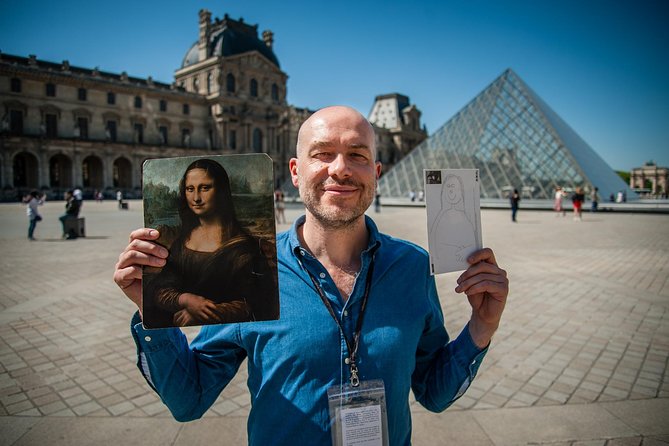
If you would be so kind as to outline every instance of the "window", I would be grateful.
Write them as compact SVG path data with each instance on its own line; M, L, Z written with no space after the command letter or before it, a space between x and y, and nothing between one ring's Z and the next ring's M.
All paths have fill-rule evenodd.
M144 142L143 139L143 125L140 123L135 123L133 127L134 127L134 142L140 144Z
M186 128L183 128L182 131L182 145L185 147L190 147L190 137L191 139L190 133L190 129Z
M193 91L197 93L198 91L199 93L199 79L198 77L194 77L192 83L193 87Z
M235 77L230 72L226 77L226 91L232 93L234 93L236 88L235 83Z
M185 115L189 115L190 113L190 111L189 104L183 104L183 114Z
M116 101L116 97L115 93L111 92L108 92L107 95L107 104L111 105L115 105Z
M167 104L166 100L161 99L159 103L159 110L162 112L166 112L167 110Z
M255 79L251 79L250 84L250 93L251 97L257 97L258 95L258 83Z
M46 136L50 138L54 138L58 136L57 115L51 113L47 113L44 118L45 122L45 130Z
M134 101L134 107L137 108L142 108L142 98L139 96L135 96Z
M207 93L210 94L212 90L212 81L213 77L212 73L208 73L207 76L206 83Z
M15 92L20 93L22 89L21 80L18 78L11 78L10 85L11 83L11 92Z
M236 141L236 130L230 130L229 137L229 145L232 150L234 150L237 148Z
M271 99L274 101L278 101L279 99L279 92L278 87L276 84L272 84L271 89Z
M78 91L78 100L82 101L86 101L87 99L87 90L84 88L79 88Z
M47 97L55 97L56 95L56 85L52 83L47 83L45 87L46 88L46 92L45 93Z
M79 135L81 139L88 139L88 119L85 117L78 117L77 120L77 124L79 128Z
M117 122L113 120L108 120L106 124L106 138L110 141L114 142L117 141Z
M259 153L261 153L263 149L262 146L262 141L263 135L261 130L257 128L256 127L253 131L253 148L254 152Z
M12 109L9 113L10 125L9 129L12 134L19 135L23 133L23 111L19 110Z
M166 126L159 126L159 131L161 142L161 144L166 145L168 144L168 130Z

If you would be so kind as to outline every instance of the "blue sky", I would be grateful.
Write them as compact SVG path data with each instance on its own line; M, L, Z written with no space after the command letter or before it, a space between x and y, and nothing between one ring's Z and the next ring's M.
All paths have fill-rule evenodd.
M67 59L74 65L137 76L170 82L188 48L198 39L198 9L208 8L214 17L226 14L274 31L274 49L284 71L288 74L288 101L293 105L315 109L330 104L347 104L368 115L375 95L397 92L408 95L421 111L430 135L507 68L511 68L569 124L613 169L628 170L652 159L664 167L669 165L669 2L644 0L630 1L571 0L539 1L487 1L477 0L443 1L343 0L335 1L301 0L280 2L268 0L216 1L122 0L111 2L64 0L59 2L31 0L0 0L0 51L57 62Z

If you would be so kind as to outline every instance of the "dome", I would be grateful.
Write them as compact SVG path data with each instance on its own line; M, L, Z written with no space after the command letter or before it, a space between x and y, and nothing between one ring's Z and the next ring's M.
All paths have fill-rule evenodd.
M208 57L226 57L249 52L257 51L279 68L280 67L278 59L270 47L258 37L257 30L257 26L252 26L244 23L241 18L239 22L227 17L221 21L217 20L210 29L208 48ZM183 60L182 69L199 62L199 48L198 41L190 47Z

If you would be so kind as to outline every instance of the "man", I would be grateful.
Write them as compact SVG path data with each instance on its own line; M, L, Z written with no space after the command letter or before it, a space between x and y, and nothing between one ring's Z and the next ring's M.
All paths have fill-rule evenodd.
M431 411L443 411L467 389L479 366L502 314L508 292L506 273L498 267L491 249L480 250L470 257L471 266L459 277L456 292L466 294L472 307L472 317L458 338L449 343L433 277L429 275L428 254L417 246L379 233L373 221L364 215L373 200L381 166L376 160L374 130L364 117L353 109L339 106L321 109L304 122L298 134L297 155L289 164L293 184L298 187L307 213L296 221L290 231L277 236L281 313L279 321L204 327L190 347L179 329L146 331L137 313L132 321L132 332L139 349L139 368L179 421L200 418L235 374L244 358L248 358L248 382L252 405L248 423L249 443L256 445L302 444L319 445L331 444L331 418L328 411L328 389L354 388L358 381L384 380L389 445L403 445L411 442L411 425L408 394L412 389L418 401ZM142 229L132 232L130 244L120 256L113 279L138 306L141 298L141 265L164 266L168 252L150 241L159 237L156 230Z
M74 230L70 229L69 232L67 227L70 220L76 219L78 217L80 209L80 202L76 198L72 190L65 191L65 213L59 217L62 227L62 238L71 239L77 238L78 234Z

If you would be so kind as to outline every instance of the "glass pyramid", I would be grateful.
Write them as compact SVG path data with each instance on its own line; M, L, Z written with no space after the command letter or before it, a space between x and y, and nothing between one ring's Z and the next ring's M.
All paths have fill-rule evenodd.
M553 199L556 186L572 190L581 185L587 194L593 187L598 187L601 201L607 200L610 194L625 191L629 199L636 195L589 145L584 141L539 97L509 68L432 135L413 150L379 180L379 192L386 197L403 197L423 189L423 169L458 168L479 168L481 177L481 198L507 198L509 191L517 188L524 198Z

